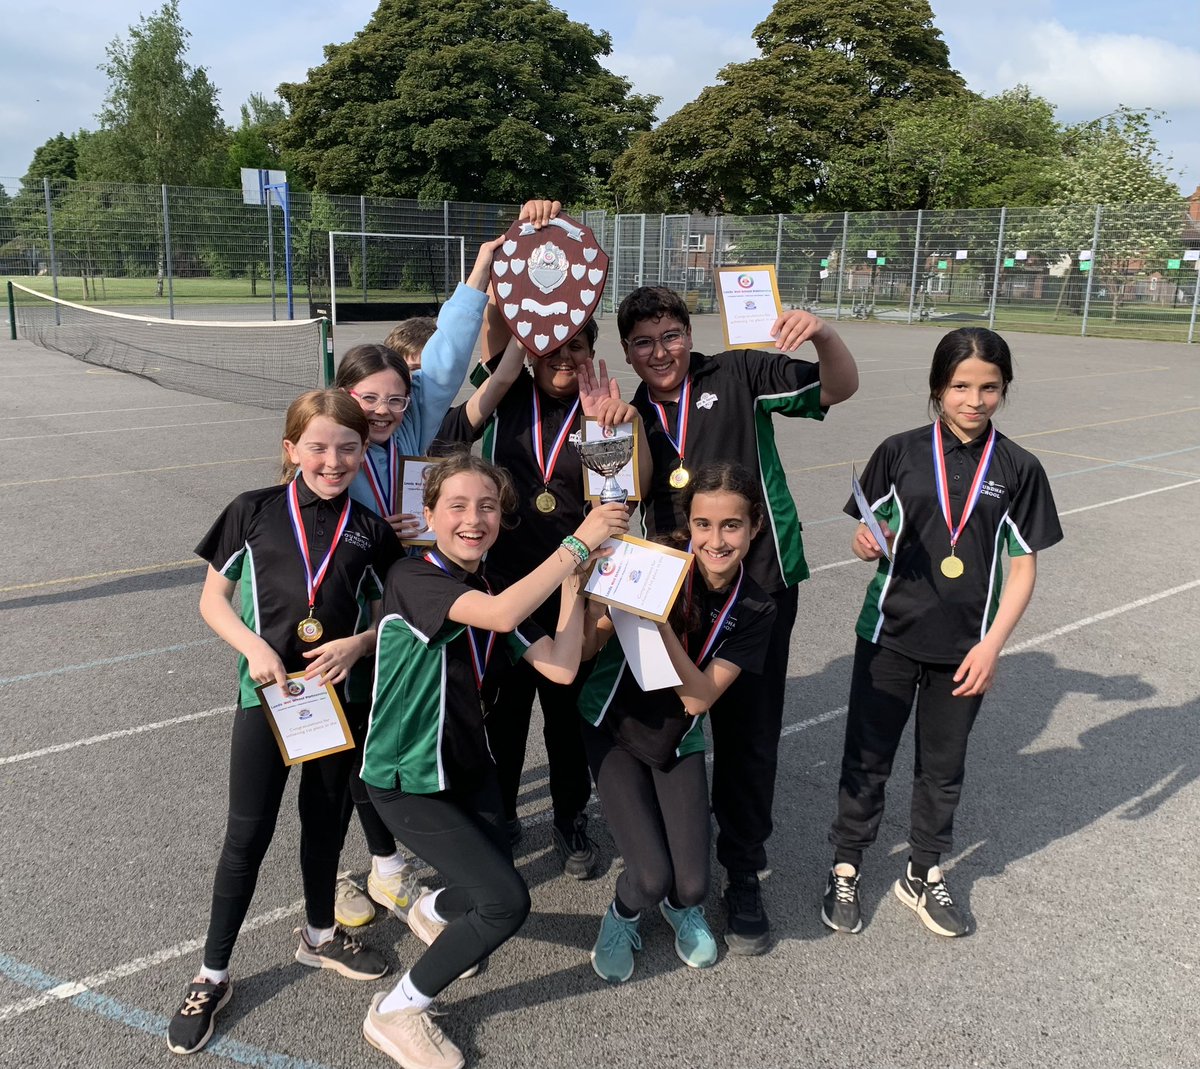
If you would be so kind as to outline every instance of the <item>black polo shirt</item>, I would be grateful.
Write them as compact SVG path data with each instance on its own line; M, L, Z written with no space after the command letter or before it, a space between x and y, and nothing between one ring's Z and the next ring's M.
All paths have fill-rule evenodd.
M487 585L478 574L468 572L442 556L447 571L422 557L406 557L388 572L377 646L375 683L370 726L364 752L363 780L385 790L397 787L411 793L428 793L475 784L480 773L494 764L484 728L484 714L471 651L472 631L480 663L486 662L484 686L494 682L494 676L545 634L531 619L510 634L496 634L490 657L485 654L490 632L479 628L471 629L447 619L452 606L467 590L487 591Z
M950 535L938 501L934 471L932 425L925 426L887 438L875 451L860 477L864 493L876 516L895 532L892 562L883 557L871 582L856 627L857 635L922 662L957 664L985 635L998 609L1003 579L1002 550L1014 557L1048 548L1063 538L1049 481L1038 459L997 431L993 456L980 497L955 547L965 571L956 579L945 578L939 566L950 550ZM989 428L970 442L963 443L943 424L942 439L952 522L958 523L987 440ZM853 496L844 507L847 515L860 518Z
M586 721L609 732L620 746L654 767L665 767L684 756L705 750L701 716L690 716L673 690L642 691L629 668L618 639L611 637L601 652L579 698L579 711ZM777 610L774 602L747 573L716 641L706 656L696 662L703 671L714 658L726 661L753 675L762 671ZM694 659L698 658L733 589L710 591L697 567L692 569L694 621L686 636L686 649Z
M570 436L579 434L583 416L577 409L550 479L549 489L556 499L556 509L547 515L537 510L534 501L545 488L533 449L533 395L536 388L532 375L524 367L484 426L474 433L467 417L465 403L449 410L436 436L433 449L440 454L450 444L471 442L483 437L482 456L508 470L515 485L519 505L515 517L507 517L495 545L488 551L484 572L493 585L507 586L528 574L555 552L565 536L573 534L583 521L586 502L583 493L583 467ZM554 398L538 390L542 422L543 459L548 461L552 446L575 400ZM559 595L555 593L532 615L548 633L554 633L559 609Z
M352 502L349 519L315 599L314 614L325 630L319 643L302 643L295 628L309 614L304 562L291 525L286 484L242 493L227 507L194 551L227 579L240 581L241 619L276 651L289 673L304 671L309 665L301 653L330 640L353 636L372 626L369 601L378 599L389 567L402 556L402 548L390 526L371 511ZM347 498L346 492L329 501L319 496L300 478L297 485L300 510L314 572L328 551ZM369 670L359 673L357 664L347 685L337 687L342 700L364 701L369 693ZM260 705L244 656L239 658L240 702L243 708Z
M826 411L820 404L819 364L775 352L737 350L708 356L693 351L690 362L692 380L691 409L685 448L685 466L693 474L708 462L735 461L760 474L767 516L762 532L753 542L745 563L748 573L766 591L773 594L808 577L798 515L775 444L772 415L823 419ZM664 428L644 382L632 398L645 424L653 466L652 487L643 508L649 536L668 535L687 526L680 504L681 492L670 487L669 476L679 465L679 457ZM678 403L664 403L672 439L677 433Z

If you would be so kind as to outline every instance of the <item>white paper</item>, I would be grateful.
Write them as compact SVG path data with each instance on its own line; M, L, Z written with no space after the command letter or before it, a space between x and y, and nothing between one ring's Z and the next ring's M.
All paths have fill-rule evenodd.
M601 546L614 548L613 556L598 560L584 588L584 593L596 596L638 615L653 618L665 618L684 574L692 559L690 554L679 556L667 552L661 547L622 537L608 539Z
M326 751L345 748L350 741L337 714L331 687L321 684L318 678L305 680L302 673L289 675L286 687L282 688L277 684L270 684L259 691L279 731L279 735L289 760L297 761Z
M1028 254L1027 250L1016 250L1014 257L1017 260L1025 260L1028 258Z
M829 275L829 271L826 269L822 269L819 274L820 279L826 279Z
M423 522L424 474L432 462L405 457L402 461L401 500L398 512L413 515L422 520L422 527L414 534L405 536L404 544L433 545L436 541L436 537Z
M1183 260L1188 261L1200 261L1200 249L1191 249L1189 250L1185 250L1183 254Z
M610 614L616 634L630 669L642 691L654 691L676 686L682 682L672 664L664 642L655 622L611 606Z
M1079 250L1079 260L1082 262L1092 260L1093 251L1089 249Z
M856 470L852 469L852 490L861 518L866 524L887 559L891 560L891 552L887 539L871 509L863 491Z
M717 278L721 293L721 304L729 346L733 348L764 344L773 342L771 330L782 311L776 295L773 269L767 268L737 269L718 269Z
M968 250L962 249L960 250L956 250L955 255L955 260L966 260L968 257Z
M608 438L631 437L636 433L633 423L618 424L610 428L603 428L599 423L585 418L583 426L584 442L603 440ZM614 476L617 482L632 500L640 500L640 492L635 479L634 462L631 456L630 461ZM586 495L591 498L599 498L605 482L605 477L594 472L585 466L583 470L586 478Z
M869 249L867 252L867 259L873 259L877 258L877 249Z

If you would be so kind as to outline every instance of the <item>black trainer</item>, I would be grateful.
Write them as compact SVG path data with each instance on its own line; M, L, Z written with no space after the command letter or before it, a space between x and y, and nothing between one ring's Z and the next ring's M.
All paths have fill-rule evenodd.
M896 896L906 905L913 910L929 930L944 937L959 937L968 934L969 926L962 912L954 903L939 866L929 868L927 879L922 880L913 874L911 860L906 867L905 875L896 881L894 888Z
M304 925L294 930L300 935L300 942L294 957L299 963L316 968L331 969L350 979L361 981L368 981L380 978L389 971L389 966L378 952L365 946L339 926L335 926L334 933L327 941L315 946L309 942Z
M587 815L581 812L575 816L569 834L565 834L555 822L553 826L553 839L555 847L563 861L563 873L578 880L586 880L595 876L597 868L597 857L594 845L586 834L587 822Z
M727 914L727 928L724 938L731 953L749 956L762 954L768 949L770 938L770 922L762 902L759 879L756 871L730 872L724 898Z
M830 871L824 896L821 918L825 925L834 930L854 934L862 930L861 912L858 891L859 871L850 863L837 863Z
M220 983L215 983L198 976L189 986L185 1001L169 1023L167 1041L169 1050L175 1054L187 1055L197 1052L205 1046L213 1034L216 1014L229 1002L233 986L228 979Z

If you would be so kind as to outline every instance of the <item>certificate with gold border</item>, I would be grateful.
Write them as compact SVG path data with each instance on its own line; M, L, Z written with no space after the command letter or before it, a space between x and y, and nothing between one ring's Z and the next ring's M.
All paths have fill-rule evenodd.
M331 684L322 684L318 678L305 679L303 672L289 674L283 686L273 683L257 687L256 691L285 764L289 766L353 748L355 744L341 704Z
M436 458L416 456L403 456L398 458L400 471L399 476L400 503L397 511L417 516L424 526L423 508L425 473L429 466L438 462ZM433 546L436 542L436 534L422 525L422 529L415 534L402 539L402 544L408 546Z
M716 289L721 312L726 348L774 348L775 341L770 332L783 310L774 265L720 266L716 271Z
M584 595L598 601L657 622L665 622L684 582L693 559L693 554L628 535L620 535L606 540L601 546L614 548L614 555L597 561L584 587Z
M640 501L641 466L637 429L634 423L618 424L610 428L603 427L595 419L585 418L582 424L582 440L587 443L613 437L631 436L634 440L631 460L613 477L627 494L627 501ZM583 465L584 495L586 501L598 503L606 478Z

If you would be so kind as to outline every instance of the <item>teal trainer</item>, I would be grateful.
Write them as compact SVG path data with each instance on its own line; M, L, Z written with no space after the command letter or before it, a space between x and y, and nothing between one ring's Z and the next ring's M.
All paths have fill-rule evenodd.
M614 908L610 907L604 915L596 942L591 952L591 959L594 970L603 979L611 983L623 983L632 976L634 969L634 951L642 949L642 942L638 931L639 919L626 919L617 915Z
M718 951L716 940L706 922L700 905L677 910L673 908L664 900L660 905L660 911L675 933L675 949L678 956L688 967L699 968L711 967L717 961Z

